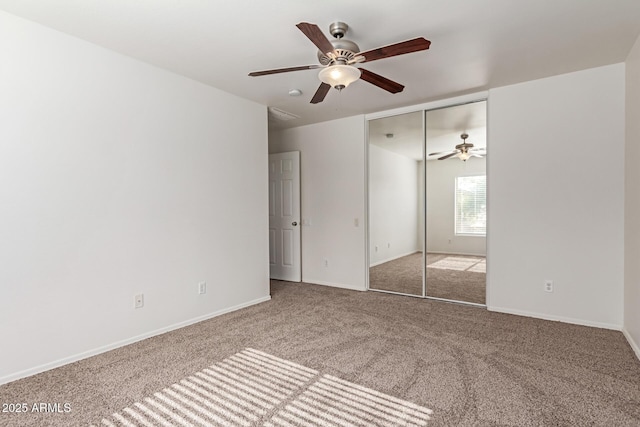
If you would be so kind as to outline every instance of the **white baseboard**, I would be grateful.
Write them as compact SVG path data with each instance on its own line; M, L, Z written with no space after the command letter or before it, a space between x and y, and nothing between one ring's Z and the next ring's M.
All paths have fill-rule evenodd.
M637 358L640 360L640 346L636 343L631 335L626 329L627 328L623 328L622 331L627 340L629 344L633 350Z
M421 252L422 251L413 251L406 253L402 254L383 260L370 264L370 267L374 267L378 265L382 264L410 255Z
M197 323L234 311L263 302L270 300L272 296L268 295L257 299L226 308L201 316L139 335L94 349L38 366L14 373L0 378L0 385L50 370L59 367L84 359L152 337Z
M306 279L306 277L303 281L303 283L320 285L333 287L351 290L362 291L366 291L366 288L357 286L349 285L338 283L329 282L318 280L310 279Z
M622 325L612 324L600 322L595 322L582 319L578 319L560 316L551 315L543 313L532 312L524 311L492 306L487 306L487 310L497 312L522 316L566 323L584 326L594 327L619 331L622 331Z

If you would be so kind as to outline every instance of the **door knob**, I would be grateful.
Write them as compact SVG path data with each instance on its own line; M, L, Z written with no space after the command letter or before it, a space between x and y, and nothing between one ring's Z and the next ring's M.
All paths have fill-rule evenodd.
M297 222L295 220L293 223L292 221L292 226L297 226Z

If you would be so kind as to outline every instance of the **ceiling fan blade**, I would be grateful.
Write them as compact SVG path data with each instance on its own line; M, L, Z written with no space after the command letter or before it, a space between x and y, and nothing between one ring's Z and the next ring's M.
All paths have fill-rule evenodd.
M457 151L444 151L442 152L438 152L430 153L426 156L432 156L451 153L457 153Z
M458 154L457 150L456 152L453 152L449 154L439 158L436 160L444 160L449 158L453 156Z
M305 66L301 66L285 68L260 71L252 72L247 75L254 77L257 76L262 76L266 75L296 71L314 69L323 68L323 65L307 65Z
M487 154L482 155L478 154L470 154L470 157L475 157L482 158Z
M319 87L310 102L310 103L315 104L322 102L331 88L331 86L330 85L325 83L321 83Z
M333 46L317 25L304 22L302 22L296 25L298 29L304 33L322 52L326 54L334 50Z
M391 93L398 93L403 91L405 85L402 85L365 69L360 68L361 74L360 78Z
M406 54L414 52L428 49L431 42L421 37L413 39L367 51L357 54L365 57L364 62L368 62L389 57Z

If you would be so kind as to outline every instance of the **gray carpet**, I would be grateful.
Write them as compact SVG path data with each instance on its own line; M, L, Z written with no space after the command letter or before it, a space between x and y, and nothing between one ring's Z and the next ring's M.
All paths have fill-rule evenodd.
M459 269L435 268L430 267L440 262L452 258L476 260L484 259L483 257L458 255L427 253L426 260L427 267L426 272L427 295L434 297L480 304L486 304L486 273L482 272ZM376 289L414 295L422 295L422 253L415 253L398 259L375 266L370 268L370 289ZM468 266L473 269L471 262ZM466 268L463 264L460 268Z
M200 405L221 419L211 425L244 425L231 415L216 411L214 407L231 403L245 407L248 425L361 425L353 401L368 408L362 416L374 425L495 426L640 426L640 363L620 332L559 323L490 312L480 308L372 292L359 292L314 285L273 282L271 301L228 314L0 387L0 403L53 403L68 404L69 413L0 413L1 426L142 425L130 412L153 419L148 425L181 425L177 419L185 419L185 425L203 425L172 405L192 389ZM246 405L257 405L256 373L246 382L238 372L232 382L224 369L236 368L246 372L262 363L250 360L252 355L268 364L260 384L270 386L277 370L271 364L300 376L299 383L261 412ZM209 396L192 387L209 387L217 381L221 390L235 397L228 401L213 392ZM168 424L162 424L143 410L162 406L167 413L159 409ZM242 383L244 398L234 390L236 380ZM394 413L389 403L397 404L396 421L387 418ZM349 393L329 402L327 394ZM351 419L334 411L343 409ZM197 411L186 401L181 406ZM414 410L412 421L405 415Z

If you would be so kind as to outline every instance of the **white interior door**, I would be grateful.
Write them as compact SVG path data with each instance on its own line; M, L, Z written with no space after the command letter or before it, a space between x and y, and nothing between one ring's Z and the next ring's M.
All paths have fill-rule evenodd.
M300 221L300 153L296 151L269 155L269 232L270 276L272 279L301 282L301 268L300 245L301 238Z

